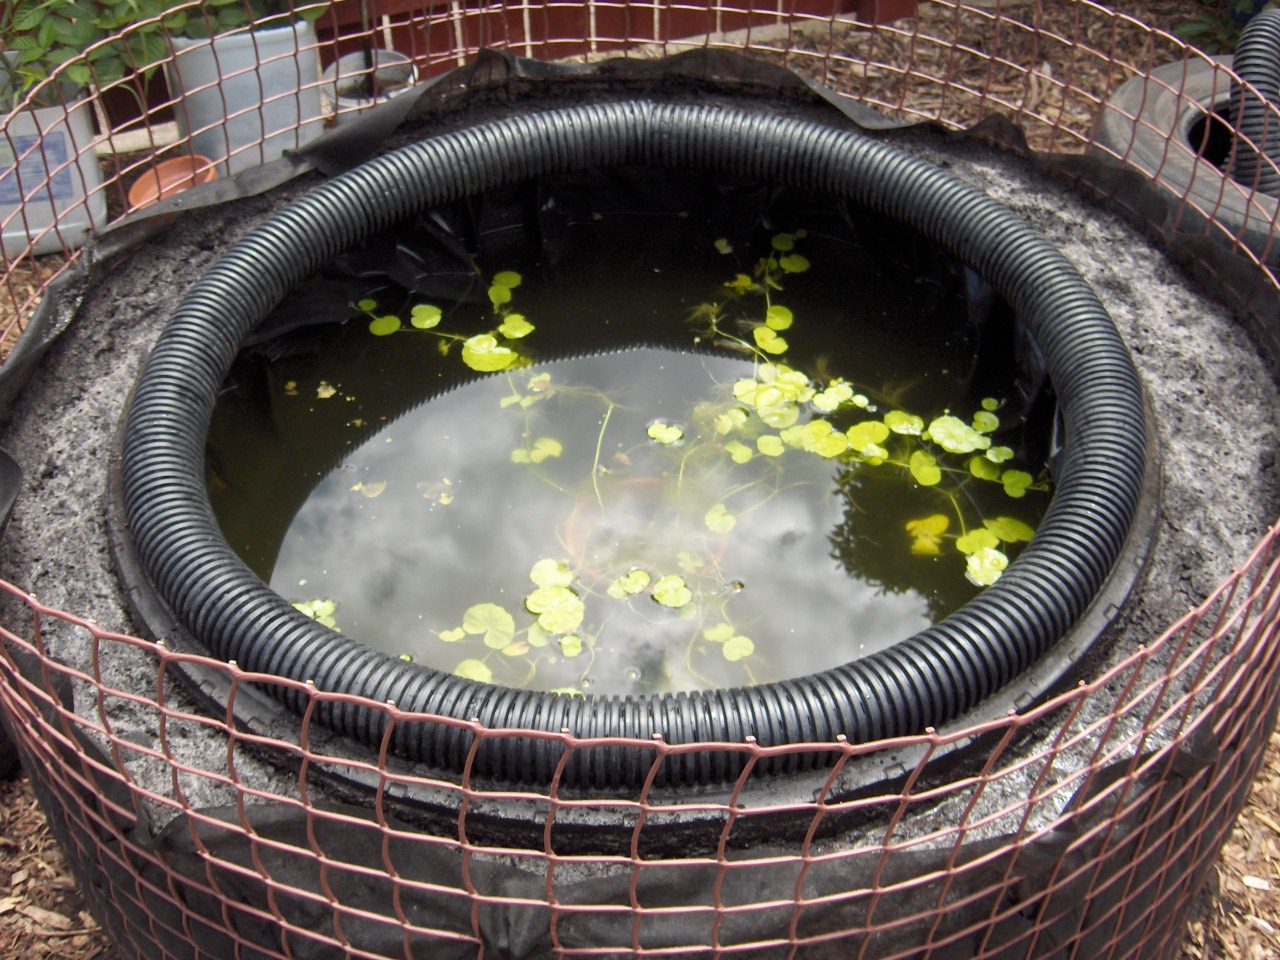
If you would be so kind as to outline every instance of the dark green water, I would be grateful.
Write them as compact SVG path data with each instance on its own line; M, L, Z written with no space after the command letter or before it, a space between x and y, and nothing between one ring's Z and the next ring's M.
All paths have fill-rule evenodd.
M898 409L930 421L948 411L967 423L986 396L1005 401L990 443L1031 450L1032 463L1002 462L1040 476L1016 368L981 362L982 323L964 275L928 254L895 261L875 253L844 227L810 231L796 243L809 269L769 274L781 288L735 295L726 285L770 253L771 229L729 254L716 249L721 225L694 217L596 217L575 227L593 239L554 259L514 242L493 244L476 259L477 282L460 298L430 298L381 281L347 298L377 300L370 314L401 316L405 327L385 337L369 333L369 315L297 329L240 357L210 429L209 468L213 506L233 547L278 593L330 615L339 630L373 647L445 670L515 686L603 693L643 693L747 684L804 675L884 649L955 609L977 593L954 537L994 517L1013 517L1034 527L1049 494L1006 497L1001 485L969 476L965 456L938 457L953 468L937 486L920 486L903 464L920 441L893 433L883 441L889 463L872 463L852 450L832 457L801 448L795 431L820 418L837 434ZM525 338L497 341L524 355L520 366L480 375L461 362L461 341L493 329L514 311L535 327ZM748 393L771 383L780 362L792 371L789 390L820 391L839 377L854 396L825 411L802 399L766 423ZM794 318L778 356L746 351L768 303L787 306ZM934 555L923 551L907 524L938 515L949 518ZM510 302L495 308L485 290L499 271L520 272ZM440 324L429 331L410 327L411 307L426 301L442 308ZM1011 558L1020 543L998 545Z

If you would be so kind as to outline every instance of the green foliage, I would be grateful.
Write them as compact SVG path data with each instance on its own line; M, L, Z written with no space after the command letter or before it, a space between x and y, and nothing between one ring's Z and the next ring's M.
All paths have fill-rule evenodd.
M1254 0L1204 0L1203 4L1206 8L1196 16L1175 26L1173 32L1178 36L1209 54L1225 54L1235 50L1244 26L1250 16L1268 7L1275 7L1275 3L1260 4Z
M76 90L94 84L105 87L136 71L145 79L154 71L155 65L169 53L158 23L127 30L134 22L161 15L170 4L162 0L18 0L0 5L0 49L8 51L0 60L0 99L6 110L16 107L29 92L63 67L59 76ZM37 105L58 103L57 93L51 87L40 93Z
M171 26L172 31L191 38L202 38L244 28L253 23L265 28L279 26L294 20L314 20L323 15L329 5L329 0L310 2L306 0L205 0L198 8L175 12ZM178 6L174 0L167 0L166 6Z
M306 601L293 602L293 607L319 623L334 630L338 629L333 615L336 611L336 601L326 598L316 598Z
M9 52L0 59L0 102L6 111L17 106L26 95L61 68L60 77L76 89L92 86L104 88L135 75L142 83L127 86L138 97L159 64L170 56L169 36L203 37L233 29L264 18L313 19L323 14L329 2L292 4L289 0L209 0L199 5L181 0L12 0L0 4L0 49ZM50 88L38 94L37 106L58 103L57 94Z
M488 291L488 298L500 320L496 328L471 335L442 331L439 327L444 318L442 309L435 305L424 303L414 305L409 312L409 327L395 314L379 314L377 300L363 299L354 304L354 308L369 318L368 329L374 336L387 336L402 332L427 332L439 338L442 352L447 352L455 344L461 344L459 355L464 364L476 372L491 373L512 369L528 362L514 344L533 333L537 328L523 315L507 309L514 296L513 292L522 282L521 274L513 271L501 271L492 278ZM551 454L544 454L534 459L531 452L522 462L537 462ZM519 402L524 398L516 397L512 402Z

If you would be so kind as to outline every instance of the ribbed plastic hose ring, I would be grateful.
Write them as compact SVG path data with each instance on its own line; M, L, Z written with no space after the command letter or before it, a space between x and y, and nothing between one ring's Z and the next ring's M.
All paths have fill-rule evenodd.
M834 741L840 734L855 742L919 732L967 712L1041 658L1085 610L1120 553L1141 496L1146 462L1146 430L1140 384L1130 356L1100 301L1065 258L1012 212L936 167L853 130L753 109L636 99L525 112L411 144L332 180L266 220L226 253L180 303L146 364L128 412L121 471L125 513L141 564L173 613L212 655L246 668L369 699L368 707L321 702L317 717L337 732L378 747L386 722L376 705L392 700L403 710L478 721L492 727L613 737L662 737L670 743L740 743L750 735L767 745ZM1063 417L1065 445L1054 498L1033 540L995 585L943 621L880 653L814 675L753 687L653 696L564 696L477 683L384 655L308 619L254 575L228 546L211 511L203 474L206 433L218 391L243 339L296 283L354 244L423 209L541 175L625 164L706 169L818 192L883 213L917 230L986 279L1024 321L1043 352ZM554 739L485 739L472 768L473 774L544 785L554 774L564 748ZM427 721L395 724L392 746L406 758L442 770L459 771L474 743L466 728ZM561 782L600 788L634 787L649 773L650 753L622 747L574 751ZM723 780L738 773L734 756L690 751L669 755L661 775L671 785ZM823 761L818 753L766 760L759 769L802 770ZM276 687L284 703L301 710L303 696Z

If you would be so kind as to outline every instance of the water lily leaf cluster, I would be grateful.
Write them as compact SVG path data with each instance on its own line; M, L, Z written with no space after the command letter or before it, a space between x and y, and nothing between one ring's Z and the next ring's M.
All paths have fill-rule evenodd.
M332 598L314 598L306 601L293 602L292 606L312 619L331 629L338 630L334 616L337 604Z
M733 598L745 586L721 563L724 547L770 508L800 462L804 473L830 477L837 494L852 502L857 477L873 476L898 485L913 499L909 521L894 520L899 541L878 544L911 565L940 564L979 588L996 583L1035 529L1018 515L1017 501L1050 487L1048 476L1016 461L997 397L982 398L977 410L915 410L841 376L817 375L793 358L807 334L803 312L785 302L788 287L814 267L801 250L804 231L774 234L763 257L718 285L714 302L702 303L690 312L694 345L708 343L751 360L750 372L722 382L709 377L703 396L691 409L644 420L640 414L624 432L612 426L620 401L595 388L562 382L531 365L521 348L536 326L514 308L523 278L514 271L498 271L488 282L483 330L475 331L432 304L416 304L403 319L368 299L357 304L374 336L425 332L475 372L502 375L509 386L493 415L520 418L523 438L509 457L534 482L545 482L569 496L573 511L530 561L527 583L483 589L453 624L437 624L431 635L447 647L454 674L479 682L529 686L554 664L556 682L576 678L579 684L553 688L564 695L583 695L598 658L624 656L632 638L609 633L609 624L625 610L649 623L682 631L685 671L751 683L775 677L756 623L734 615ZM649 555L590 556L564 530L585 511L605 519L615 507L613 494L628 482L650 484L682 503L680 543ZM556 432L557 400L599 403L596 436L571 436ZM316 601L303 612L331 625L334 610ZM379 496L385 484L367 482L351 487L365 497ZM724 240L715 246L723 256L737 256ZM566 477L580 461L589 464L579 477Z
M532 586L515 612L493 602L476 603L467 609L460 625L435 633L442 643L465 645L472 654L458 661L453 672L460 677L492 682L495 669L502 669L514 661L522 662L526 680L531 678L542 656L550 654L567 661L583 657L582 677L586 677L597 651L598 622L587 623L587 599L608 600L624 603L643 602L677 617L689 614L699 599L685 576L679 573L654 574L636 567L613 580L602 594L585 583L585 579L564 560L545 556L536 561L528 574ZM755 651L754 642L725 620L701 632L701 639L709 641L722 659L733 664L748 660ZM320 614L333 613L333 604L314 600ZM558 688L561 693L582 694L581 688Z
M992 439L1001 429L1001 400L987 396L967 419L947 410L930 417L896 407L881 412L866 393L839 376L821 382L787 363L788 344L781 334L797 323L793 310L775 300L788 276L809 270L811 263L796 251L802 232L775 235L771 254L761 259L751 276L740 274L724 285L736 300L762 295L766 304L748 339L736 335L727 322L728 311L721 305L705 305L694 311L696 321L707 325L701 335L723 344L736 345L756 359L753 375L732 383L732 404L714 411L714 437L732 463L744 466L759 456L780 461L793 454L822 457L848 469L877 469L922 489L945 493L950 513L930 513L907 523L903 547L919 557L938 557L947 539L966 560L965 577L976 586L988 586L998 580L1009 561L1006 545L1026 542L1035 531L1021 521L1001 516L989 528L983 516L967 514L964 488L973 481L998 485L1008 499L1019 500L1032 490L1048 490L1049 479L1010 464L1015 450ZM706 517L711 529L726 526L730 508L722 504Z
M488 288L488 298L499 321L493 329L468 335L440 330L444 315L442 309L434 304L420 303L410 307L407 329L430 333L440 338L440 349L446 353L456 344L460 344L460 356L464 364L476 372L487 373L503 371L528 362L517 347L518 342L534 332L535 326L525 316L510 309L515 289L521 285L523 278L518 272L508 270L495 273ZM363 299L354 304L357 309L369 317L368 329L374 336L388 336L406 330L405 322L398 314L379 312L379 304L374 299Z

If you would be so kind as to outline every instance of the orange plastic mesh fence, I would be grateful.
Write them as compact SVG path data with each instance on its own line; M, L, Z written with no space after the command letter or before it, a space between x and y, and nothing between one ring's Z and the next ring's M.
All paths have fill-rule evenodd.
M322 944L347 948L352 956L472 955L482 944L504 956L522 935L560 956L634 955L819 956L822 944L839 947L834 955L887 957L1030 956L1052 949L1083 956L1166 956L1204 868L1215 856L1252 782L1277 702L1278 530L1271 531L1247 562L1200 607L1105 674L1025 713L964 730L861 745L844 742L768 748L752 742L673 747L658 739L627 741L652 755L651 784L666 757L687 749L733 752L749 760L727 797L671 798L646 787L636 797L593 797L476 785L467 766L458 782L433 779L380 758L360 761L309 746L314 712L324 702L362 702L293 684L309 703L296 742L246 733L227 718L250 684L285 682L99 629L1 582L8 648L0 699L53 823L122 948L141 958L169 955L177 942L213 943L289 958ZM803 802L750 801L752 763L782 750L816 750L833 757L825 786ZM178 663L217 672L232 690L226 716L202 715L172 707L167 696ZM828 792L845 764L882 749L914 758L898 785L840 798ZM568 756L604 742L572 735L483 728L478 723L413 715L379 703L390 724L424 721L464 726L476 750L485 739L538 736L559 740ZM417 790L444 794L457 813L448 828L427 832L404 823L393 800ZM581 810L606 813L621 834L610 850L583 856L559 828ZM364 807L343 807L314 799L320 773L346 770L375 784ZM154 691L144 693L110 687L99 666L142 650L155 666ZM655 832L682 816L697 817L707 841L676 858L647 856ZM537 825L536 844L497 840L484 810L501 802L520 805ZM937 778L930 764L940 747L977 737L985 746L981 764L950 778ZM45 654L45 637L68 630L92 651L93 671L73 671ZM125 701L154 715L155 742L139 743L116 734L111 715ZM254 752L271 754L287 774L267 789L241 778L237 764ZM172 774L167 792L147 790L125 771L159 763ZM217 784L229 800L221 806L194 807L187 798L201 780ZM778 841L743 848L741 838L786 822ZM189 748L196 735L224 745L211 763ZM832 842L830 826L859 824ZM665 895L673 888L698 894L687 901ZM1036 736L1030 754L1014 744Z
M1088 957L1168 957L1190 902L1253 781L1277 707L1277 530L1270 531L1242 568L1152 645L1134 650L1108 673L1032 710L978 727L870 744L670 746L657 737L629 743L651 755L651 785L671 755L691 748L746 756L745 771L727 794L673 798L651 787L626 798L496 788L472 779L438 780L381 756L354 760L312 734L315 711L344 697L298 686L309 707L296 736L271 737L237 728L233 709L267 678L102 629L0 581L1 707L91 905L129 956L302 957L337 948L344 956L1007 957L1050 953ZM1270 235L1277 203L1229 180L1207 193L1169 171L1211 162L1208 126L1194 143L1172 135L1159 117L1218 104L1234 77L1171 35L1091 3L943 2L897 0L676 3L371 3L374 19L362 26L351 0L327 8L304 45L325 69L368 39L408 55L421 79L456 66L487 45L542 59L669 54L696 47L728 48L781 63L893 117L965 127L993 113L1011 117L1038 151L1103 153L1125 161L1173 195L1175 216L1236 247L1270 300L1278 293L1264 247L1245 247L1246 228ZM13 112L0 121L0 162L13 153L8 180L0 179L0 223L6 238L0 269L0 343L15 341L51 280L76 259L79 220L99 229L127 217L154 162L189 152L185 106L161 79L174 54L165 29L160 69L93 86L78 109L55 97L70 150L43 154ZM831 758L825 785L805 801L763 802L750 790L752 765L775 752L800 749ZM403 713L391 704L365 704L386 716L388 741L399 723L432 722L465 727L475 750L487 739L550 737L570 755L604 745L569 731L548 735ZM206 671L229 689L230 704L208 715L178 708L171 694L179 663ZM897 786L849 792L835 787L858 758L885 750L903 759ZM102 664L142 656L155 670L149 692L113 687ZM338 775L372 785L365 805L345 807L317 800L317 785ZM72 670L47 653L45 637L55 632L92 650L93 671ZM592 817L607 817L619 833L604 852L583 853L575 838ZM112 721L122 704L154 716L154 741L122 736ZM684 857L651 855L682 817L702 825ZM934 755L973 739L982 761L940 776ZM518 806L537 830L510 837L495 827L492 810ZM404 797L433 796L435 830L408 824ZM1104 104L1122 82L1165 66L1133 102ZM281 773L268 787L242 776L239 767L266 756ZM164 770L171 789L146 789L128 770ZM70 183L77 199L49 211L48 193ZM1106 110L1128 137L1099 137ZM221 744L216 763L190 745L200 739ZM324 92L327 81L298 69L304 87ZM89 111L89 134L67 122L77 109ZM201 790L226 798L220 807L190 801ZM120 36L142 36L158 21L141 21ZM327 114L358 107L329 97ZM1243 205L1249 217L1234 222L1224 209ZM259 136L303 130L298 123Z

